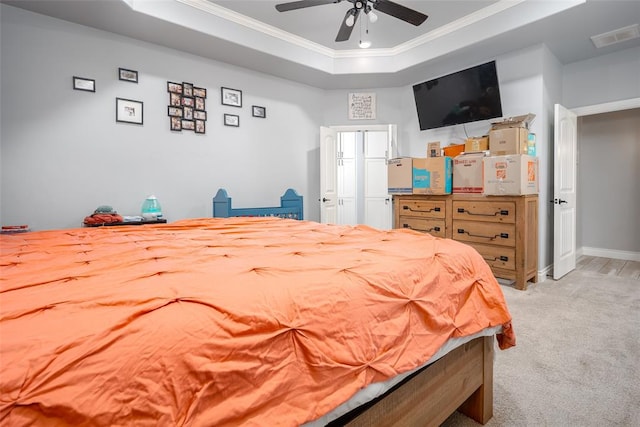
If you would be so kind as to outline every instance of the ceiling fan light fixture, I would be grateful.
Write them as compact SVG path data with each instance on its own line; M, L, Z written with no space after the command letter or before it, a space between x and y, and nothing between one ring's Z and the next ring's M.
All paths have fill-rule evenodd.
M376 15L372 9L370 12L368 12L369 21L372 23L374 23L378 20L378 16L377 13Z
M355 22L355 17L353 13L351 13L347 18L345 21L345 24L349 27L353 27L353 26Z

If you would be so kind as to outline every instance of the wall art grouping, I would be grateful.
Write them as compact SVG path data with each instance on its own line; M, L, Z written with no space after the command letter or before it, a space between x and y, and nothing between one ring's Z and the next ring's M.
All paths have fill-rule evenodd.
M207 92L205 88L197 87L190 83L185 82L179 83L167 81L167 89L169 96L168 115L170 119L170 130L175 131L189 130L203 135L206 131L206 124L207 116L205 104L206 104Z
M241 108L243 104L242 101L242 92L241 90L225 87L221 87L221 104L224 106L229 106ZM240 115L224 113L223 116L223 122L225 126L238 127L240 126ZM262 118L266 118L266 107L253 105L251 110L252 112L252 117Z
M207 89L187 82L182 83L167 81L167 91L169 95L168 115L170 122L170 130L180 132L184 130L191 131L197 134L206 134L207 113L206 109ZM143 101L116 97L116 122L143 125ZM221 105L242 108L243 104L243 95L241 90L221 86ZM73 76L73 89L81 91L96 92L96 80L90 78ZM120 67L118 71L118 79L127 82L138 83L138 71ZM240 115L225 113L223 115L223 125L235 127L240 127ZM251 117L266 119L266 107L254 105L251 108Z

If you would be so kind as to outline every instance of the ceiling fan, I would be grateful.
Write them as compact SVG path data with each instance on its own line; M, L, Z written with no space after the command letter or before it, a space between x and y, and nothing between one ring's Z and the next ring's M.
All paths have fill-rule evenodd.
M389 0L345 0L353 4L353 7L347 11L338 32L335 41L338 42L346 41L349 39L356 21L361 12L364 12L372 23L377 20L377 16L373 11L381 12L402 20L413 25L418 26L426 20L428 16ZM344 0L301 0L278 4L274 7L280 12L288 11L315 6L333 3L339 3Z

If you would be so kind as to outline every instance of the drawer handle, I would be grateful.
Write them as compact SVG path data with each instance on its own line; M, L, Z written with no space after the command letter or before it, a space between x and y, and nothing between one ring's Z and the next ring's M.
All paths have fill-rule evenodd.
M476 216L495 216L499 215L506 216L510 215L508 210L499 210L491 214L489 213L485 214L481 213L475 213L467 210L463 208L458 208L457 211L459 213L465 213L469 215Z
M408 210L412 212L417 212L428 213L434 211L436 212L440 212L442 208L438 207L432 208L428 210L424 210L414 209L410 208L409 206L403 205L403 208L404 210Z
M485 260L490 261L495 261L499 260L505 262L506 262L510 259L506 256L498 256L500 257L495 257L491 258L487 257L484 257Z
M438 226L436 226L429 229L412 228L409 224L403 224L403 228L407 228L413 230L423 232L427 232L436 231L438 232L442 229Z
M508 239L510 234L506 233L500 233L493 236L488 236L473 234L463 229L459 229L457 230L458 234L466 234L472 237L476 237L489 239L490 240L494 240L499 237L500 238Z

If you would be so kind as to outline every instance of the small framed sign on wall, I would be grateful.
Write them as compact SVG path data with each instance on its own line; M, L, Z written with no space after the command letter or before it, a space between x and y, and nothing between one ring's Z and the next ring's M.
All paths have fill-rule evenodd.
M349 120L376 120L376 93L349 93L348 100Z
M95 92L95 80L83 77L73 76L73 89L76 90Z
M119 68L119 80L127 81L135 83L138 83L138 72L134 70Z

